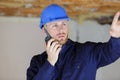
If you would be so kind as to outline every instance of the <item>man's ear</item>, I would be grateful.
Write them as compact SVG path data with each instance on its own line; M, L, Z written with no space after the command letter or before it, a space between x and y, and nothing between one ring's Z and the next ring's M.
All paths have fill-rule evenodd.
M45 36L46 34L43 26L42 31L42 32Z

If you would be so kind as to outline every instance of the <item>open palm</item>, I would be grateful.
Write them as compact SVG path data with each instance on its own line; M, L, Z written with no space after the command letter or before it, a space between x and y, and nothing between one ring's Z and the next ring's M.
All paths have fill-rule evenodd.
M120 12L117 12L115 15L111 26L110 33L111 36L116 38L120 38L120 21L118 20L120 15Z

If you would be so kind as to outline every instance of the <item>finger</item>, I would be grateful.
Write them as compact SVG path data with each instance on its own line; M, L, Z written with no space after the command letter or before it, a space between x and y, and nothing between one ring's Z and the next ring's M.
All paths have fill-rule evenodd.
M49 40L47 44L47 50L51 45L51 44L55 39L54 40L53 38Z
M61 47L61 45L60 44L56 44L53 50L53 52L56 52L59 47Z
M47 53L52 53L50 51L50 47L51 43L55 40L53 38L49 40L46 46L46 49Z
M50 51L53 51L55 46L59 43L56 41L55 42L54 41L50 47Z
M112 25L113 23L113 25L116 24L119 18L120 14L120 12L117 12L114 17Z

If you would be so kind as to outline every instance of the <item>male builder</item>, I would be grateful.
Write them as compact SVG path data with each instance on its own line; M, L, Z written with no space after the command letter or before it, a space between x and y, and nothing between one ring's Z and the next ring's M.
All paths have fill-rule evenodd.
M83 43L75 42L69 39L68 36L68 27L67 23L69 19L69 18L65 10L60 6L55 4L51 4L45 8L41 14L41 16L40 27L45 35L46 36L51 36L48 38L52 38L47 42L46 40L46 51L41 54L34 56L31 61L30 65L27 71L27 80L95 80L96 72L98 68L102 67L114 62L115 61L120 57L120 21L118 21L119 15L120 17L120 12L117 12L113 20L111 27L110 33L111 37L109 41L105 43L97 43L89 42Z

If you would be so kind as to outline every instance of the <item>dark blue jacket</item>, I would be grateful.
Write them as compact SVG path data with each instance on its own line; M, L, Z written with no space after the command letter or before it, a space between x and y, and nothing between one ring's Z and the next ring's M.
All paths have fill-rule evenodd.
M111 38L108 42L104 43L94 43L90 42L82 43L74 42L69 39L65 45L63 47L59 55L58 61L56 62L55 66L52 66L47 60L47 56L46 52L43 52L42 54L34 56L31 61L30 67L28 68L27 73L27 80L95 80L96 72L99 67L102 67L111 63L118 59L120 56L120 39L115 38Z

